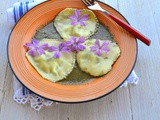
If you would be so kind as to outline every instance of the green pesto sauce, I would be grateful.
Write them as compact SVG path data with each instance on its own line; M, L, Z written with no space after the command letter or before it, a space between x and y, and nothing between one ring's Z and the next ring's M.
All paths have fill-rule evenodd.
M67 78L62 80L56 83L65 84L80 84L85 83L92 80L93 78L94 80L94 77L82 71L80 71L82 70L78 67L77 62L73 70L67 77ZM38 29L34 37L32 38L34 39L41 40L45 38L50 39L61 39L60 35L58 33L54 27L53 28L53 24L52 22L48 24L41 29L39 31ZM105 39L112 40L113 42L113 37L110 33L107 27L106 27L101 24L100 23L98 30L94 35L89 38L93 39L91 38L97 38L102 40Z

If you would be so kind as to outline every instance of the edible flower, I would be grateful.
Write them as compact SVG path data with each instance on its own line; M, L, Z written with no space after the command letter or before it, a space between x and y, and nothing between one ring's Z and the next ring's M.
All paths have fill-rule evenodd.
M48 48L48 44L42 44L40 45L38 40L32 40L32 43L26 43L25 46L27 46L29 49L28 54L34 57L37 55L41 55L45 53L45 51L44 50Z
M85 46L81 44L85 42L85 40L83 36L82 36L78 38L77 37L73 37L68 41L66 41L66 45L69 46L70 46L72 52L74 52L83 51L85 48Z
M75 14L69 17L72 21L71 24L71 25L75 25L80 24L82 26L86 26L86 25L84 21L87 21L88 19L88 14L81 15L81 14L80 10L75 10L74 13Z
M95 42L93 47L92 45L90 48L90 50L94 52L94 54L100 56L102 53L103 51L105 54L108 53L110 51L108 47L106 47L110 44L109 43L105 41L105 42L102 43L102 45L100 45L100 42L97 38Z
M70 53L70 50L67 45L63 42L64 43L61 43L57 46L59 47L54 46L50 46L48 49L49 53L50 52L56 51L53 56L55 58L60 58L61 54L61 52Z

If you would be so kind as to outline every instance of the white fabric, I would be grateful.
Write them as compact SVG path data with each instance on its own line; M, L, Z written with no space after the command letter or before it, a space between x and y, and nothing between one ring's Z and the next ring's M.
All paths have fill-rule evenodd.
M32 108L38 111L44 106L51 106L53 102L40 97L39 96L32 93L28 90L14 77L14 94L13 98L16 102L20 104L24 104L29 103ZM11 28L12 29L15 24L21 16L20 15L19 6L22 4L23 12L24 12L23 15L26 11L27 13L27 7L28 7L28 10L40 3L45 1L47 0L36 0L33 2L29 2L28 6L26 7L26 5L25 3L21 4L23 3L18 2L14 4L12 8L7 9L7 20L9 28ZM132 72L128 78L121 86L121 87L125 87L129 84L135 84L135 85L137 84L139 80L135 72L133 70ZM16 15L16 19L15 21L15 17ZM25 90L25 94L24 92Z
M8 26L9 28L13 28L15 24L14 15L14 11L13 13L15 7L15 9L16 13L19 13L19 10L20 2L17 2L13 4L13 7L7 9L7 20ZM34 0L34 3L33 1L29 1L28 8L29 9L30 9L39 4L45 1L48 1L46 0ZM24 6L25 5L25 1L23 4L23 9L26 13L27 11ZM19 16L17 17L20 18ZM20 14L16 14L18 15Z
M24 95L23 94L22 90L24 86L14 77L14 94L13 98L17 103L22 104L30 103L30 106L36 110L37 111L38 111L44 106L51 106L53 102L49 100L47 100L38 96L39 95L32 94L34 93L30 94L29 92Z
M137 85L139 81L139 79L134 70L133 70L129 77L127 79L121 86L121 87L125 87L129 84L132 84Z

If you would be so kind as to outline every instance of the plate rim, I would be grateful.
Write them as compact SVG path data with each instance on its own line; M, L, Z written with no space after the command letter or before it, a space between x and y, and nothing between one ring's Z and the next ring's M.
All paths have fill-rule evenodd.
M125 81L121 81L123 82L115 88L109 92L105 94L95 98L87 100L75 102L69 102L54 100L49 98L43 97L45 96L40 95L37 93L31 90L25 85L23 84L14 71L11 64L9 54L9 44L11 35L14 29L19 22L24 16L26 14L31 10L38 6L47 2L51 2L49 1L45 1L35 6L28 11L24 14L23 15L17 22L12 29L9 34L7 45L7 56L9 65L14 75L19 82L25 87L33 93L45 99L50 100L54 102L65 103L70 104L83 103L90 102L96 100L97 100L106 96L110 94L120 87L126 80L130 75L132 72L134 68L137 61L138 51L138 43L136 38L135 37L136 45L136 54L135 58L134 63L131 70L130 71L128 75L124 80ZM107 6L112 9L120 15L125 21L126 22L130 25L130 24L126 18L117 10L106 3L105 3L101 1L97 0L98 2L104 4L106 6ZM53 1L54 3L54 0Z

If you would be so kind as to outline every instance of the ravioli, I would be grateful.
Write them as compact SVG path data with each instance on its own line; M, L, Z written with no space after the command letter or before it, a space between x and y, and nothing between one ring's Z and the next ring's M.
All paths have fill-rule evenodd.
M53 55L55 52L56 51L50 52L49 53L46 49L45 52L45 54L38 56L33 57L28 54L28 52L27 51L26 56L29 61L32 65L42 77L50 81L55 82L59 81L67 77L68 73L69 75L72 70L73 70L75 63L75 53L71 52L69 54L64 52L61 52L61 54L60 58L54 58ZM52 39L45 39L39 42L40 45L46 43L50 46L54 45L55 46L59 46L57 45L63 41Z
M109 72L112 68L112 66L116 60L117 60L120 55L120 49L117 44L112 42L109 40L105 40L105 41L109 43L108 48L109 48L109 52L105 54L106 53L102 53L101 56L95 55L94 52L90 51L90 47L93 46L96 40L94 39L89 40L85 41L84 46L85 44L86 49L83 51L79 51L77 54L77 60L78 64L82 71L83 71L90 74L91 75L96 77L97 76L101 76ZM104 40L100 40L101 45Z
M83 37L88 38L96 32L98 25L99 25L98 20L94 13L91 10L85 9L78 10L80 11L79 16L80 16L78 20L80 20L81 18L82 23L83 24L77 24L73 25L70 23L74 22L74 21L70 19L70 17L75 15L75 11L77 11L77 9L70 8L66 8L57 15L54 21L54 25L58 32L61 36L62 38L66 40L71 38L73 36L79 37L81 36L85 36ZM84 20L87 18L82 18L83 16L86 17L87 14L88 16L88 20Z

